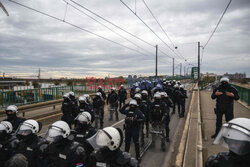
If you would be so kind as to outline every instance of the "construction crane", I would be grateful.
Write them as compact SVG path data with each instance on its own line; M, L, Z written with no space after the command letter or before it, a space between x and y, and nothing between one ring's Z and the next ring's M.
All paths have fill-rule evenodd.
M3 10L7 16L9 16L8 12L2 3L0 1L0 6Z

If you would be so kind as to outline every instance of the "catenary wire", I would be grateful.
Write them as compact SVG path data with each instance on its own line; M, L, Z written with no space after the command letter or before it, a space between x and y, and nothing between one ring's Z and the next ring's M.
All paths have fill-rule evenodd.
M9 1L25 8L36 12L46 16L54 19L58 21L60 21L71 26L86 32L103 39L110 42L118 45L128 49L134 51L143 55L144 57L145 55L145 54L137 50L126 46L112 40L102 36L90 31L76 25L59 18L46 13L33 8L20 3L12 0L7 0Z
M226 12L232 1L233 0L229 0L229 2L226 7L224 11L217 24L215 28L207 41L203 48L205 49L205 48L211 39L213 35L217 29L222 19Z

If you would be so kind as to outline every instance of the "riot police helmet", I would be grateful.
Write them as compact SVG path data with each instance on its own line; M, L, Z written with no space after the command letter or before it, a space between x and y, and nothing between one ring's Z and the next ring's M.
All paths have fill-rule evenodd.
M83 112L79 113L75 119L76 122L82 124L83 125L87 125L91 123L91 114L88 112Z
M9 134L13 131L13 127L11 123L8 121L2 121L0 124L0 134L2 134L4 132L8 134Z
M250 153L250 119L246 118L236 118L224 124L223 125L219 133L215 139L213 143L214 144L222 145L223 146L227 148L234 153L238 155L245 155Z
M146 90L145 91L144 89L141 93L142 95L146 95L147 97L148 93Z
M45 136L45 138L48 142L53 143L65 138L67 138L70 134L70 128L68 124L64 121L57 121L55 122L51 125L49 127Z
M16 115L18 113L18 109L17 106L13 105L11 105L7 107L5 113L6 111L7 116L12 115Z
M19 136L23 136L23 137L27 136L31 134L35 134L39 132L40 129L39 124L36 120L30 119L28 120L27 120L20 124L16 132L17 135Z
M136 99L141 99L142 98L140 93L136 93L134 97Z
M90 145L95 149L106 147L111 151L113 151L117 149L121 146L122 140L122 135L118 129L113 127L107 127L103 129L99 129L95 135L88 139L87 140Z

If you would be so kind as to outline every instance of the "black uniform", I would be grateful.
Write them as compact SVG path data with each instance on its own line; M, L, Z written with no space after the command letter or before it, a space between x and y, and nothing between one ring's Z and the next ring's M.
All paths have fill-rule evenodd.
M89 112L91 115L91 122L94 122L95 118L94 110L93 109L93 105L90 103L80 102L79 105L78 109L78 113L85 112Z
M177 103L178 108L178 112L180 118L181 116L181 112L180 108L181 104L181 99L186 97L184 96L179 88L175 88L173 92L174 101L173 102L173 113L175 113L175 108Z
M107 97L106 98L106 94L100 87L97 92L100 92L102 95L102 97L105 101Z
M14 152L17 154L20 153L24 155L27 159L29 163L29 167L41 167L45 164L42 163L44 162L43 157L43 151L42 147L47 144L47 141L41 137L38 136L34 134L31 134L22 138L19 138L20 141L17 148Z
M142 122L143 122L145 117L141 111L137 108L133 109L131 108L127 110L126 109L129 105L128 104L124 105L120 111L122 114L126 115L125 122L125 151L129 153L130 147L131 138L133 138L134 146L135 144L136 158L139 159L140 157L140 149L139 140L140 126Z
M71 126L73 122L74 116L75 114L72 113L75 111L75 104L69 99L64 99L63 103L62 104L61 110L63 114L61 118L61 120L67 122L70 128L71 128Z
M205 164L205 167L249 167L250 161L250 154L244 155L245 156L240 156L232 152L221 152L216 155L210 156L207 160Z
M136 167L137 165L137 161L133 158L131 157L129 153L125 152L122 152L119 148L113 151L111 151L106 147L105 147L101 149L92 153L91 157L92 161L92 163L91 167L95 167L99 164L105 165L109 167Z
M149 115L151 104L150 100L146 97L145 98L142 94L142 99L141 104L142 108L141 106L141 111L142 111L145 117L146 133L147 138L149 134ZM144 129L144 125L143 123L142 129ZM143 136L144 138L144 133L142 134Z
M118 92L119 100L119 109L121 109L121 106L124 105L125 105L125 101L127 98L127 93L126 89L122 88L121 89L120 88Z
M74 118L78 115L78 103L76 98L74 97L76 96L70 95L69 96L73 104L73 107L72 114Z
M156 100L152 103L150 113L150 121L152 125L152 128L157 130L161 131L162 135L161 142L161 146L164 151L165 149L165 137L164 130L163 130L166 126L166 120L168 116L169 112L168 112L166 103L158 99L159 100ZM155 135L153 135L152 138L153 145L154 145L155 139L154 140Z
M101 98L103 97L97 96L93 99L93 107L95 115L95 127L98 128L98 120L100 120L100 128L104 127L103 126L104 111L104 107L103 109L105 103L103 99Z
M54 142L48 145L45 151L46 156L47 160L47 167L84 167L85 165L86 154L83 146L77 142L71 140L65 139L63 139L57 142Z
M3 131L1 135L0 133L0 160L1 164L0 162L0 167L3 167L5 163L10 157L14 155L14 150L17 148L19 141L16 137L16 136L12 134L8 134L4 132Z
M166 138L166 141L170 142L169 141L169 134L170 130L169 126L170 120L170 113L169 115L170 111L170 107L173 107L173 104L169 97L164 97L163 100L166 104L166 115L165 120L166 118L165 123Z
M214 90L211 96L212 99L216 99L216 106L215 110L216 118L216 130L215 134L216 136L219 132L222 125L222 118L223 114L225 114L226 122L227 122L233 119L234 118L233 109L233 100L238 100L239 98L238 92L235 88L228 84L224 85L221 85L215 89ZM223 92L223 94L219 96L216 96L215 94L218 89L219 92ZM226 92L230 92L234 94L234 97L227 96L226 93Z
M183 96L181 96L180 102L181 108L181 112L180 117L184 117L185 109L185 107L187 95L186 89L185 91L184 88L180 88L180 90Z
M111 91L108 95L107 101L107 105L110 104L110 120L113 120L113 112L115 112L116 118L117 122L119 118L118 117L118 112L117 110L118 106L118 102L119 98L117 93L115 91Z
M7 115L7 119L3 120L4 121L8 121L12 124L13 128L13 131L17 130L17 129L21 123L22 123L26 120L23 118L17 117L16 114L14 114L10 116Z

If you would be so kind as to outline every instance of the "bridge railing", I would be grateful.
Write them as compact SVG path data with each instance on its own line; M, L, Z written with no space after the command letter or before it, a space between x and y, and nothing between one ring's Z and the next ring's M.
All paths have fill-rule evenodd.
M240 100L246 103L247 103L248 106L250 106L250 89L248 88L243 87L238 85L232 84L232 86L234 86L238 91L240 98Z
M94 93L97 91L98 87L98 83L94 83L90 85L84 85L64 86L48 88L39 88L23 90L11 91L0 91L0 109L8 106L13 104L18 106L42 102L59 99L62 98L63 94L72 91L75 93L75 96L79 96L84 94L87 93ZM113 86L117 87L119 86L114 84L111 86L107 84L105 82L102 86L104 91L106 91L110 90Z

